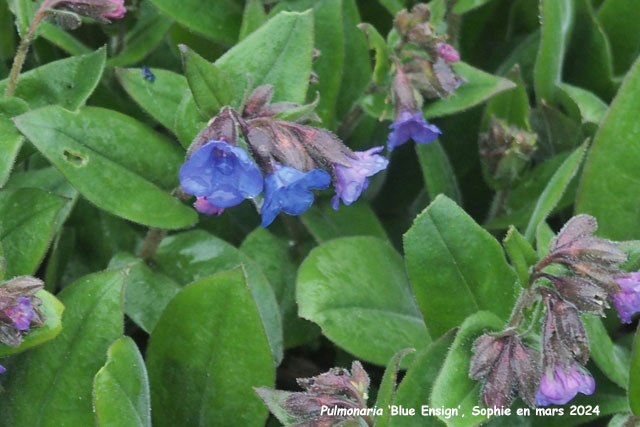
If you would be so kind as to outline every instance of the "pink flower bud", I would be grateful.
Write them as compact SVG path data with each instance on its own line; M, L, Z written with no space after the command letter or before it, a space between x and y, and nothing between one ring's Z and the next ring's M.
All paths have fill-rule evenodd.
M439 56L443 59L448 62L458 62L460 59L460 55L454 47L447 43L437 43L437 48Z

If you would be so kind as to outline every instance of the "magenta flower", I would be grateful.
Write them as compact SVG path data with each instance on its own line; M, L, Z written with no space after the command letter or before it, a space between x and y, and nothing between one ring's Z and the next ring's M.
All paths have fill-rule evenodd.
M124 6L124 0L109 0L113 5L114 3L114 10L110 12L103 14L104 19L105 18L112 19L119 19L123 18L126 12L126 8Z
M635 272L628 275L616 278L617 283L621 286L621 291L611 297L618 312L619 317L623 323L631 323L631 316L635 313L640 312L640 272Z
M405 143L412 138L416 143L424 144L429 143L437 139L438 135L442 133L437 126L427 123L420 112L413 113L408 110L403 110L396 120L390 125L390 129L394 130L389 134L387 147L390 152L396 147Z
M388 164L388 160L384 157L378 154L384 149L381 145L362 152L354 152L355 158L350 159L351 167L335 164L334 169L336 180L335 185L336 193L331 202L332 206L335 210L339 210L340 198L347 207L361 196L363 191L368 187L369 183L368 178L385 169Z
M550 374L548 370L543 374L538 391L536 395L536 404L542 406L546 406L550 404L556 404L560 405L565 404L574 398L578 393L582 393L586 395L591 395L595 389L595 381L588 371L576 363L571 363L568 370L565 369L559 364L555 366L555 370Z
M12 320L14 325L18 330L23 331L28 330L31 322L35 314L31 307L31 302L29 298L21 297L17 299L17 304L6 309L5 310L6 315Z
M220 216L224 212L224 208L217 207L208 201L206 197L197 197L196 201L194 204L194 206L198 212L211 216Z
M448 62L458 62L460 59L460 55L454 47L447 43L438 43L437 46L438 53L441 58Z

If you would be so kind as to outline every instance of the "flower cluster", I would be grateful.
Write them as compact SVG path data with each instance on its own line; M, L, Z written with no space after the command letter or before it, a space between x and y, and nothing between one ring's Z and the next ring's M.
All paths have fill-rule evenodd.
M337 210L341 199L345 205L353 204L368 186L368 178L386 168L388 163L387 159L379 154L383 147L375 147L363 152L353 152L329 131L305 125L301 123L314 117L313 113L305 113L291 121L280 119L278 115L288 111L300 110L300 106L289 103L270 103L273 92L272 86L264 85L255 89L242 110L242 114L228 107L224 108L195 139L187 154L187 160L180 169L180 183L185 193L196 196L195 208L200 212L209 215L220 215L224 209L237 205L245 199L254 199L260 208L263 228L271 224L280 212L292 215L299 215L308 209L314 201L314 190L325 190L333 180L336 192L331 205ZM257 198L263 193L261 204ZM241 143L246 143L246 149L242 147Z
M43 5L47 12L56 22L61 27L67 29L77 29L82 23L81 16L94 19L103 23L108 23L112 20L122 19L126 13L126 9L124 5L124 0L46 0Z
M45 286L41 280L28 276L23 276L15 278L0 285L0 343L13 347L19 346L22 342L24 336L33 328L41 327L44 324L45 318L39 307L42 302L34 294ZM0 374L6 370L0 364Z
M354 361L350 373L347 369L334 368L327 372L311 378L297 379L298 384L303 388L305 392L288 392L276 390L264 387L254 389L277 418L285 425L302 425L327 426L340 425L347 420L356 420L359 416L366 420L370 420L369 416L373 411L366 406L370 381L368 376L359 361Z
M596 219L587 215L578 215L570 220L550 244L550 252L534 266L530 278L531 287L524 290L522 308L532 304L540 297L545 313L541 334L542 361L537 351L522 344L523 336L518 334L517 327L522 316L516 321L512 320L506 330L500 333L483 335L475 341L469 374L472 379L484 379L483 400L487 406L509 406L515 390L519 390L521 397L530 405L566 404L579 393L589 395L595 391L595 381L585 367L589 357L589 342L580 315L582 313L604 316L604 309L609 307L607 298L612 300L622 321L629 323L633 314L640 311L640 272L628 274L620 271L620 267L627 259L628 255L616 243L592 236L597 227ZM546 267L558 263L568 269L568 274L558 274L556 267L551 274Z
M417 4L410 11L402 10L397 14L394 22L396 31L400 37L398 43L394 45L392 58L395 72L391 89L395 107L395 119L390 127L393 131L389 134L387 147L389 151L411 139L420 144L426 144L436 139L441 132L438 127L427 122L420 111L422 100L447 97L464 81L453 69L451 65L460 60L460 56L453 46L446 42L446 36L437 34L434 27L429 23L430 13L429 7L424 4Z

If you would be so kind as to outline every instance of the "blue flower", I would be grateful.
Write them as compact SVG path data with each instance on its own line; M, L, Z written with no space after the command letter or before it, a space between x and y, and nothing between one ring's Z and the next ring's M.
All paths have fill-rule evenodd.
M262 220L261 226L265 227L271 224L280 211L282 211L290 215L299 215L308 209L312 204L314 200L314 194L309 190L316 189L325 189L330 185L331 177L326 171L319 169L315 169L306 173L289 166L281 166L273 173L268 175L265 179L265 191L264 202L261 210Z
M437 138L441 131L437 126L427 123L420 112L414 114L405 109L389 127L394 130L389 134L387 147L390 152L396 147L403 144L412 138L416 143L424 144L431 142Z
M25 331L29 329L32 320L36 313L32 309L30 299L25 297L19 297L16 304L6 309L5 310L6 315L11 319L14 325L17 329L21 331Z
M566 369L560 365L556 365L554 371L548 371L543 374L538 391L536 395L536 404L542 406L546 406L550 404L564 405L574 398L578 393L582 393L586 395L591 395L595 390L595 382L593 378L585 369L574 362Z
M621 291L612 296L613 303L617 310L620 318L623 323L631 323L631 316L635 313L640 311L640 272L636 272L620 277L616 278L617 283L621 286Z
M193 154L190 159L183 164L180 170L180 183L185 192L200 197L205 197L209 203L219 208L228 208L239 204L246 198L251 198L260 194L263 188L263 178L258 167L245 150L239 147L231 145L226 142L213 140L204 145Z
M331 202L333 209L338 210L341 198L345 205L349 205L359 198L363 191L368 187L369 183L368 177L372 176L386 168L388 164L388 160L384 157L376 154L383 150L383 146L375 147L363 152L355 152L355 158L350 159L351 167L335 164L334 169L336 180L335 185L336 193Z

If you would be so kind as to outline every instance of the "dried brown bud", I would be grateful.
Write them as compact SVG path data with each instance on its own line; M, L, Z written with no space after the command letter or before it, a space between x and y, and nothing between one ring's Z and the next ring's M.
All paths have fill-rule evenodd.
M513 353L512 366L516 377L519 394L525 402L531 406L535 406L535 395L538 389L541 373L539 359L540 361L540 355L538 351L530 347L523 344L520 339L516 337L513 344Z
M497 338L486 334L479 337L473 344L472 351L474 355L471 360L469 374L470 378L475 379L481 379L486 377L492 369L499 357L505 344L504 339Z
M548 288L538 288L546 305L547 311L543 325L542 344L545 354L545 366L551 366L560 365L567 368L575 359L583 365L589 359L589 350L588 339L577 309L560 298L555 292Z
M609 307L607 299L607 292L603 289L587 279L575 277L543 275L553 283L556 289L563 298L576 306L580 311L597 315L604 316L604 309Z
M498 359L488 376L484 385L482 393L482 399L485 405L489 407L509 407L514 396L513 392L515 384L515 378L511 363L512 355L512 340L510 336Z
M274 92L273 86L269 85L263 85L256 88L249 97L244 108L241 115L245 118L249 118L253 117L258 116L259 111L267 105L271 100L273 96Z
M220 113L210 121L205 129L201 131L191 144L187 152L187 159L191 158L191 155L200 149L203 145L212 140L223 141L227 142L232 145L237 145L237 138L236 125L233 117L232 110L228 107L224 107Z

